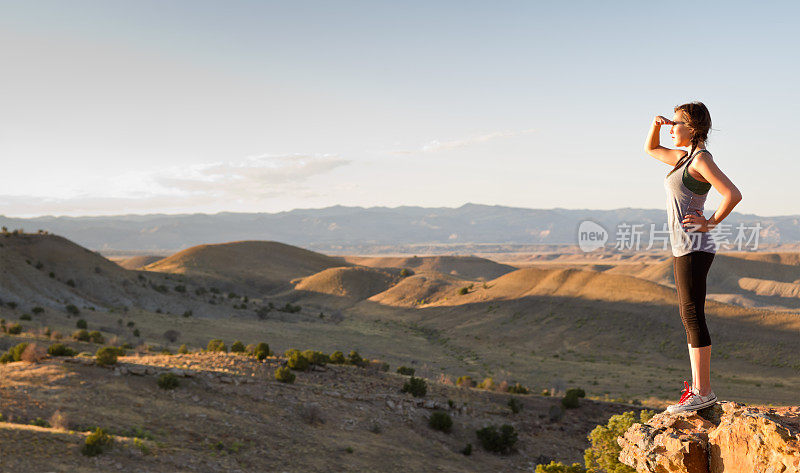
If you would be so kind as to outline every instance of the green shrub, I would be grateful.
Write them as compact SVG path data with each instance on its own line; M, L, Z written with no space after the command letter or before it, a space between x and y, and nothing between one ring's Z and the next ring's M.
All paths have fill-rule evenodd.
M27 314L23 314L20 316L20 320L25 320L29 321L33 319L31 318L30 314L25 313Z
M69 357L75 356L76 352L71 348L61 343L56 343L48 347L48 354L52 356L71 356Z
M44 312L44 309L41 307L40 306L36 306L31 309L33 313L38 315L39 314Z
M22 354L28 346L30 344L27 342L22 342L13 347L8 350L12 361L16 362L22 360Z
M254 351L254 354L258 360L264 360L270 353L269 347L267 343L262 342L257 344Z
M431 414L429 421L429 426L435 430L437 430L448 433L451 431L453 423L452 418L446 412L440 411L436 411Z
M338 351L333 352L329 357L329 362L332 364L345 364L346 360L342 352L337 350Z
M401 391L402 392L406 393L406 392L410 393L415 397L425 397L427 390L427 386L425 380L421 378L416 378L412 375L407 382L405 382Z
M133 335L138 338L140 337L140 332L138 328L133 330Z
M465 295L469 293L469 288L467 287L463 287L459 289L459 294L461 295Z
M65 306L65 311L69 314L73 315L77 315L81 312L80 311L74 304L69 304Z
M517 383L513 385L508 387L508 391L509 393L518 394L527 394L529 393L529 389L519 383Z
M76 323L76 327L80 329L87 329L88 327L86 320L82 319L78 319Z
M511 410L514 414L519 413L523 406L522 405L519 401L519 400L513 397L511 397L508 401L507 405Z
M103 347L98 350L96 354L96 363L101 366L111 365L116 364L117 360L117 350L112 347Z
M573 396L581 398L585 398L585 392L583 389L577 388L572 388L567 390L565 395L568 396Z
M188 348L186 344L183 344L179 347L178 352L178 353L183 354L188 354L189 352Z
M413 368L408 367L404 366L400 366L397 370L397 374L398 373L402 375L406 375L413 376L415 373L415 369Z
M85 443L80 452L87 456L95 456L99 454L104 450L113 444L113 438L103 429L98 427L95 431L86 438Z
M310 350L306 350L302 352L303 357L304 357L312 364L320 366L324 366L329 361L329 357L320 351Z
M186 291L186 287L183 285L178 285L173 288L175 292L181 293L185 293Z
M243 343L241 341L237 340L231 346L230 351L232 352L241 353L245 351L245 347Z
M92 343L101 344L105 343L104 337L102 335L99 331L92 331L88 333L88 335Z
M162 389L168 390L177 388L179 384L178 378L175 374L167 372L168 373L161 373L158 378L158 386Z
M208 342L206 350L212 352L227 352L227 349L223 341L219 339L213 339Z
M565 409L579 408L579 398L575 395L570 395L562 398L561 403Z
M75 281L72 279L70 279L65 283L69 286L74 288L75 286Z
M560 462L551 461L551 463L547 465L540 464L536 466L535 473L585 473L588 471L583 466L578 463L574 463L570 466L564 464ZM609 470L610 473L614 473L618 470Z
M82 330L75 331L72 335L72 336L75 340L80 341L89 342L90 340L89 332L84 329L80 329Z
M347 360L347 364L359 366L363 366L364 364L364 360L357 351L353 350L348 356Z
M513 450L515 443L516 445L518 435L513 426L507 424L503 424L498 431L497 427L493 426L488 426L476 431L476 434L484 449L491 452L498 453L507 453Z
M287 367L278 367L275 372L275 377L278 381L286 383L293 383L295 379L295 374L291 372L291 370Z
M18 323L13 323L7 326L7 333L10 334L19 334L22 332L22 328L24 328Z
M464 449L461 450L461 453L466 456L467 456L471 455L472 449L472 444L468 442Z
M298 350L294 350L289 357L287 361L287 366L291 369L299 371L305 371L310 368L310 364L308 360Z
M596 426L588 436L592 446L584 451L584 460L587 470L591 472L599 471L618 472L633 471L618 460L621 448L615 439L624 434L633 424L637 422L635 413L631 410L622 414L614 415L610 417L608 422L605 426L601 425ZM644 423L654 415L654 411L642 410L639 415L639 422Z

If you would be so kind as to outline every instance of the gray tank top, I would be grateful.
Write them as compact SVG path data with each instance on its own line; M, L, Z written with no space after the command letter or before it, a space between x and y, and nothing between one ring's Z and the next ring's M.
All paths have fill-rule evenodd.
M677 257L682 256L694 251L703 251L716 254L717 246L712 235L708 232L691 231L689 227L683 227L682 221L687 214L698 215L696 210L704 210L704 204L711 185L697 180L688 173L688 166L696 155L703 150L697 149L683 165L665 178L664 185L667 195L667 224L673 256Z

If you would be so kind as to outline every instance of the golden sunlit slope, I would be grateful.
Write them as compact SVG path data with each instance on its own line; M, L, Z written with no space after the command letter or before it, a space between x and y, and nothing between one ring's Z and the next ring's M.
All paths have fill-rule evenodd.
M435 256L413 257L367 257L349 256L344 258L349 263L378 268L407 268L412 270L416 273L427 272L434 272L452 275L458 278L470 280L490 280L515 270L512 266L502 264L483 258L472 256Z
M184 274L188 276L204 277L225 282L243 284L266 289L271 289L287 286L292 279L308 276L328 268L349 265L340 258L331 257L294 246L272 241L239 241L229 243L200 245L184 250L143 268L148 271Z
M399 276L399 270L384 270L366 267L357 267L343 267L329 268L296 281L295 289L351 298L361 300L388 289Z
M385 305L401 307L415 307L434 303L446 298L456 296L459 289L470 285L473 282L445 274L434 272L426 272L422 274L417 274L403 278L400 282L385 291L371 297L367 300Z
M113 261L125 269L136 270L158 261L164 259L164 256L148 255L144 256L137 256L126 258L109 258Z
M788 265L800 266L800 252L784 252L766 253L744 252L731 252L726 255L753 261L758 261Z

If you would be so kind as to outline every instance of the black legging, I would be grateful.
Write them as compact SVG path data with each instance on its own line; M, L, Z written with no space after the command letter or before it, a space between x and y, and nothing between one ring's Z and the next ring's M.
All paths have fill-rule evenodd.
M677 290L681 317L686 331L687 341L694 348L703 347L711 345L710 335L706 323L704 311L706 292L706 278L715 254L702 251L694 251L679 257L673 257L673 266L675 283Z

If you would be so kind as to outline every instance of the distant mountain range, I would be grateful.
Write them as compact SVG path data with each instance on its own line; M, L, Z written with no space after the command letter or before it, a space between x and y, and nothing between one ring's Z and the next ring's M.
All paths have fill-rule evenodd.
M85 247L106 253L132 251L160 253L170 253L196 245L245 240L272 240L330 254L383 253L464 253L479 248L489 251L515 251L531 245L577 245L578 228L582 221L590 220L602 226L610 234L611 248L620 224L642 224L641 229L649 229L652 223L659 229L667 221L664 209L645 209L625 208L610 210L575 209L533 209L468 203L457 208L405 206L395 207L348 207L339 205L320 209L298 209L276 213L158 214L85 217L62 217L11 218L0 215L0 224L10 230L22 228L27 232L43 230L63 236ZM800 215L768 217L733 212L722 222L735 228L740 224L750 227L760 225L759 244L767 248L800 243ZM714 209L708 209L705 216L710 216Z

